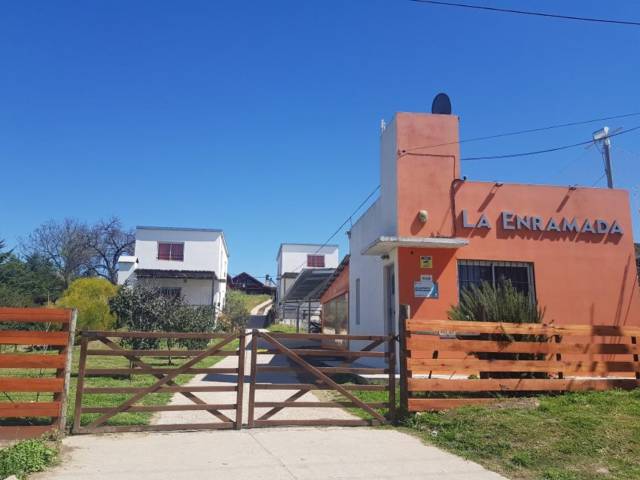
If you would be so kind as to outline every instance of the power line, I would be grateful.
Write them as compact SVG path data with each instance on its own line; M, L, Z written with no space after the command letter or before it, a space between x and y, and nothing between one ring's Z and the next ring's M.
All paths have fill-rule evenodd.
M631 113L609 116L586 120L570 122L558 124L554 124L547 126L521 130L471 138L454 142L450 142L432 145L413 147L407 150L404 150L400 153L410 153L416 150L428 149L457 144L469 143L506 137L546 131L557 129L594 123L637 116L640 116L640 111Z
M313 254L314 255L318 253L323 248L339 233L346 224L350 222L357 213L371 198L380 188L380 185L377 185L374 190L369 193L367 197L363 200L353 212L332 234ZM294 271L300 269L306 262L302 262Z
M608 19L557 14L535 11L528 11L512 9L493 7L471 4L440 1L432 0L407 0L415 3L463 8L503 13L516 14L566 20L623 25L640 27L640 22L632 21Z
M605 178L606 174L607 173L603 174L591 185L591 187L595 187L601 180Z
M589 123L640 115L640 112L606 117L584 121L568 123L539 128L506 133L448 143L426 147L415 147L418 148L433 148L439 146L457 143L462 143L521 134L571 126L581 125ZM501 155L478 157L461 158L460 161L470 161L509 158L529 156L553 152L577 147L593 143L593 139L583 142L535 151ZM377 185L358 206L346 219L313 254L317 254L323 248L349 223L358 212L371 198L380 188L380 185ZM612 137L639 130L640 126L636 126L616 133L608 136ZM304 266L305 262L302 262L295 270ZM602 177L597 181L601 181ZM406 150L401 153L406 153Z
M593 139L577 143L544 149L535 151L523 152L509 154L474 157L461 158L460 161L468 161L489 160L511 158L530 156L554 152L587 145L593 143ZM640 125L632 128L624 130L608 136L609 138L631 132L640 129Z

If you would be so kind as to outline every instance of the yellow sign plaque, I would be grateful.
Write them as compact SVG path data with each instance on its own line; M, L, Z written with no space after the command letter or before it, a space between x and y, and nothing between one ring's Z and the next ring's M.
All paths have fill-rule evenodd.
M434 267L433 266L432 256L420 256L420 268L426 269L430 269Z

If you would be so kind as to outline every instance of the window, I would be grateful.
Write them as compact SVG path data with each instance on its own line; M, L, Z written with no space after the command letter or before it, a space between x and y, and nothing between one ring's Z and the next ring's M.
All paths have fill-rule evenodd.
M533 264L521 262L499 262L468 260L462 260L458 262L458 272L459 290L460 292L471 285L475 285L479 286L484 281L496 286L505 281L510 280L515 289L527 295L533 300L535 300L535 291L533 271Z
M160 294L165 297L170 299L174 299L180 297L181 295L181 288L179 287L164 287L160 288Z
M184 243L174 243L158 242L158 259L163 260L184 261Z
M348 294L344 294L329 301L322 306L322 333L327 334L348 334ZM346 340L334 340L333 342L337 345L346 345Z
M313 267L324 268L325 266L325 259L324 255L307 255L307 266L309 267Z
M355 301L356 305L355 306L356 311L355 316L355 321L356 325L360 325L360 279L358 278L356 279L355 290Z

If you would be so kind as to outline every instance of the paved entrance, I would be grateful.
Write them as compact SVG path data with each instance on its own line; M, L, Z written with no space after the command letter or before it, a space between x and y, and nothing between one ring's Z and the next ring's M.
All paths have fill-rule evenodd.
M130 480L140 478L147 480L237 479L268 480L354 479L487 480L506 480L501 476L490 472L475 464L430 446L425 446L416 438L390 429L297 427L247 430L165 433L138 433L72 436L63 440L64 450L62 464L54 469L29 478L40 480Z

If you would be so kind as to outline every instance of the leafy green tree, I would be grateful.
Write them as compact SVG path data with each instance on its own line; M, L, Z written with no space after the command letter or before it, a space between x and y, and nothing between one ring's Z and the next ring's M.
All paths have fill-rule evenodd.
M78 312L77 329L107 330L110 329L115 325L116 320L115 316L111 313L109 305L109 300L117 294L118 288L107 280L102 278L82 278L73 281L60 299L56 303L57 306L69 308L77 308Z
M51 264L43 258L38 256L33 256L23 259L14 254L12 250L5 250L5 243L0 241L0 306L9 306L22 307L47 304L57 300L63 289L62 282L55 272Z

